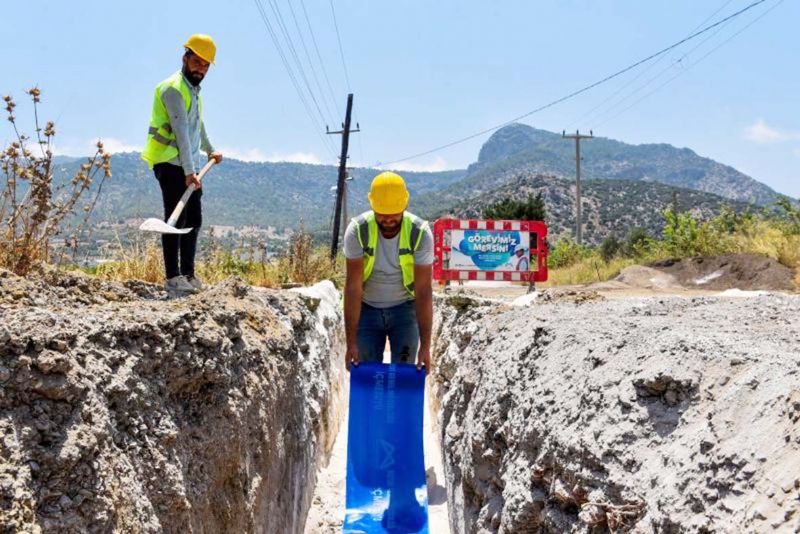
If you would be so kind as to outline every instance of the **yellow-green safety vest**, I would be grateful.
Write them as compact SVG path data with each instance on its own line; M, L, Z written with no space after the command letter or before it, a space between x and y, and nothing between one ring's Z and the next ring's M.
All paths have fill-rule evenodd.
M190 90L181 72L179 71L160 83L156 86L152 111L148 133L147 141L141 155L142 159L146 161L151 169L155 164L167 162L175 158L179 152L176 138L171 126L167 110L161 98L163 93L169 88L174 88L179 91L183 98L188 114L191 104L191 95ZM202 99L198 93L198 107L200 121L202 121Z
M422 219L406 211L404 215L399 236L399 262L401 269L404 287L411 297L415 298L414 283L414 254L420 245L423 233L428 223ZM358 240L363 250L364 265L363 270L363 283L371 276L375 261L375 255L379 230L374 212L368 211L353 219L356 229Z

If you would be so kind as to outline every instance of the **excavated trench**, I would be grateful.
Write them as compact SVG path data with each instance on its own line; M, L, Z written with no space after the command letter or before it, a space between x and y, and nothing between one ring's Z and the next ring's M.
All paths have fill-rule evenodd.
M443 451L452 533L605 532L800 532L800 296L783 294L761 295L754 298L704 297L700 298L650 297L605 300L594 292L546 292L536 302L520 298L521 307L464 294L441 299L436 306L434 397L441 405Z
M647 297L605 300L594 294L574 292L514 300L488 299L466 294L437 298L433 371L428 381L428 415L425 432L432 533L633 532L793 532L800 529L800 358L800 297L775 294L752 299ZM343 514L347 376L341 365L343 333L338 292L328 283L295 291L258 290L233 279L183 301L163 301L157 287L134 282L119 284L48 270L26 279L0 273L0 532L246 532L319 534L340 531Z
M185 300L164 301L158 287L139 283L118 284L49 270L24 279L0 271L0 532L241 532L282 533L301 532L310 505L317 469L332 446L345 405L345 377L338 358L343 346L338 294L330 282L297 291L261 290L232 279Z

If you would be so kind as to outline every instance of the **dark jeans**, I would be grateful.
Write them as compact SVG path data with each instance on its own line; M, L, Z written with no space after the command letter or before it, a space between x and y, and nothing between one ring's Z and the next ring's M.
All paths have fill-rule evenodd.
M362 303L357 333L357 342L360 362L382 362L386 341L388 336L391 352L391 363L402 363L415 364L419 345L419 331L416 316L415 301L411 300L402 304L387 308L378 308Z
M162 234L162 246L167 280L179 275L194 276L194 260L199 229L202 224L201 199L202 195L202 189L192 193L176 224L176 228L186 228L191 227L192 231L186 234ZM166 163L162 163L154 165L154 172L161 188L164 207L164 221L168 219L186 189L184 173L182 167Z

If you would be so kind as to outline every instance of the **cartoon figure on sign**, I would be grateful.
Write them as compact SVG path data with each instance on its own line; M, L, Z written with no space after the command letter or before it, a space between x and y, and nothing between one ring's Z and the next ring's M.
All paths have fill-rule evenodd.
M515 263L515 270L520 271L529 271L529 260L526 253L526 248L521 244L517 244L514 250L514 257L512 261Z

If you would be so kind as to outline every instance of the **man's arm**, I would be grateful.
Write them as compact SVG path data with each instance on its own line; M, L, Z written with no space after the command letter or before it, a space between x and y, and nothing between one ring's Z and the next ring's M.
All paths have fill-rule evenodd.
M415 275L414 284L416 299L416 313L420 336L420 345L417 360L417 368L425 367L426 373L430 371L430 361L431 339L433 317L432 302L432 264L426 265L415 265L414 270Z
M223 158L222 153L215 151L209 139L206 131L205 126L203 121L201 121L200 124L201 150L207 153L209 159L215 159L215 163L219 164Z
M359 362L357 340L357 333L361 310L361 303L363 288L363 258L346 259L346 276L344 296L344 311L346 342L347 347L345 357L345 365L347 370L350 370L351 361L357 366Z

